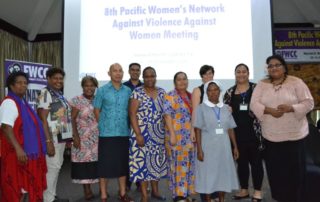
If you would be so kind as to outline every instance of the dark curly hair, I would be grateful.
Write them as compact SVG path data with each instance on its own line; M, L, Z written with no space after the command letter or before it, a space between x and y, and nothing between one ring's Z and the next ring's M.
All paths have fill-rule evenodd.
M46 77L49 78L50 78L56 74L61 74L64 78L65 74L65 73L63 69L62 68L52 67L54 68L49 68L47 72L46 73Z
M22 76L26 78L28 84L29 82L29 78L27 73L20 71L16 71L18 72L14 72L10 74L9 75L6 80L6 86L7 86L9 91L11 91L11 86L15 84L17 77Z

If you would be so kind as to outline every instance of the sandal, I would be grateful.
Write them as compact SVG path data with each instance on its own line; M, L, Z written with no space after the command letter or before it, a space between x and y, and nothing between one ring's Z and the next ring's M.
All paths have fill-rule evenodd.
M85 195L85 200L89 200L88 201L93 199L94 197L94 195L92 193L90 194Z
M262 200L262 198L260 198L252 197L251 200L253 202L261 202Z
M106 193L107 198L106 196L106 198L101 198L101 202L107 202L107 200L110 196L109 193Z
M85 200L90 200L94 198L94 195L91 190L84 194L85 195L84 199L85 197Z
M118 201L127 202L133 202L135 201L126 194L125 194L122 196L119 195L118 199L120 200Z
M250 197L249 194L243 196L233 195L232 199L235 200L240 200L245 199Z

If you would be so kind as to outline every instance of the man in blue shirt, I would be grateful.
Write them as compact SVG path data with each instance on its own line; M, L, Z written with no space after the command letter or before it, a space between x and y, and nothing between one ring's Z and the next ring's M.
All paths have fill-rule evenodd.
M129 66L129 71L130 79L122 84L128 86L131 90L132 91L137 87L141 86L143 84L140 80L139 78L141 74L141 65L138 63L131 63Z
M107 183L109 178L118 178L119 184L119 200L125 202L133 201L126 193L126 178L128 170L129 152L129 136L128 109L129 100L131 93L131 89L121 83L123 76L123 71L121 65L117 63L110 65L108 75L112 78L110 82L99 88L93 102L95 116L98 121L99 133L98 158L98 175L100 179L100 189L102 202L107 200Z

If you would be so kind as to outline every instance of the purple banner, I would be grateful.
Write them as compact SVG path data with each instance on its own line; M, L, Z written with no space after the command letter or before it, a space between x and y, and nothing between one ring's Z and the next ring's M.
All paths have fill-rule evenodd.
M29 104L35 109L36 105L36 100L41 89L47 85L46 74L47 70L52 67L52 65L46 64L33 63L29 62L13 60L5 60L5 65L4 63L5 71L5 79L11 73L15 71L22 71L28 74L29 78L29 83L27 92L25 97Z
M320 62L320 29L309 28L311 29L276 29L274 33L275 39L274 45L276 54L282 55L287 61L292 62Z
M47 82L46 77L46 71L53 65L45 64L33 63L29 62L12 60L5 60L5 76L7 79L8 74L13 71L22 71L28 74L29 76L30 83L45 84L45 86Z
M275 48L278 49L315 49L320 48L320 30L275 30Z

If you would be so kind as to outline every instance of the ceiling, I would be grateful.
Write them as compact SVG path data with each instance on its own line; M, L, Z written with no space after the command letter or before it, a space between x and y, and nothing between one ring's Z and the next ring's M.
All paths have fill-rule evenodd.
M63 4L64 0L0 0L0 19L26 32L29 41L33 41L38 34L44 34L61 33L62 23ZM311 23L316 25L320 25L320 0L272 0L273 12L273 19L274 23ZM263 0L255 0L259 2Z
M61 33L62 21L62 16L63 0L0 0L0 19L1 19L22 30L28 33L28 40L33 41L37 34Z

